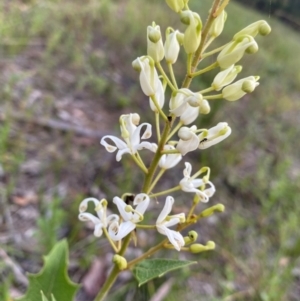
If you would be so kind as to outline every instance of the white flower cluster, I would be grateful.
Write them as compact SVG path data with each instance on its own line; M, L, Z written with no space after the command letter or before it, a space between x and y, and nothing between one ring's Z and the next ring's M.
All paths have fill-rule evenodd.
M199 128L195 125L190 125L202 114L208 114L210 110L209 100L223 98L230 101L234 101L253 91L258 84L259 76L249 76L234 82L242 67L235 64L242 58L245 53L254 53L259 49L254 38L258 33L265 35L270 32L270 26L264 21L259 21L250 25L234 35L232 41L218 49L202 54L202 58L219 52L215 63L210 66L198 71L191 65L192 57L201 45L202 21L198 14L189 10L187 6L187 1L179 0L167 0L167 4L180 15L181 22L186 25L186 31L182 33L170 27L166 29L166 37L163 43L160 27L154 23L147 28L147 55L139 57L132 63L133 68L139 72L139 80L142 91L149 99L150 108L156 116L156 127L158 143L144 141L152 137L152 126L148 123L140 123L140 116L135 113L120 116L120 126L122 139L111 135L104 136L100 141L108 152L116 152L116 160L120 161L125 153L130 154L133 159L144 173L148 186L135 196L133 202L133 207L117 196L113 198L113 202L117 207L119 214L106 215L107 201L90 198L83 200L80 206L79 220L90 221L94 224L94 234L99 237L104 233L111 241L120 241L141 224L151 199L161 195L167 194L164 206L156 221L155 226L158 232L166 236L173 248L179 251L186 244L181 232L169 229L171 226L186 223L185 213L170 215L174 201L169 192L179 190L194 194L194 199L206 203L215 192L215 187L209 179L210 169L205 166L193 175L191 163L185 162L184 176L177 186L164 192L153 193L153 190L164 171L175 167L187 153L199 149L206 149L222 141L231 134L231 127L225 122L221 122L210 128ZM187 75L192 78L219 66L220 70L209 87L201 91L192 92L187 84L178 89L172 66L177 60L182 45L188 57ZM224 10L214 19L210 28L206 46L201 47L204 52L212 41L221 34L226 18L226 14ZM150 150L155 155L151 165L147 168L138 152L144 149ZM164 112L166 87L171 88L171 97L169 101L167 113ZM169 130L161 135L159 116L163 118L165 124L169 125ZM88 202L93 202L98 217L86 212ZM164 58L169 68L169 77L165 72L160 64ZM221 91L220 95L206 95L213 91ZM172 137L177 133L177 140ZM173 124L177 118L177 126ZM159 166L160 172L155 171Z

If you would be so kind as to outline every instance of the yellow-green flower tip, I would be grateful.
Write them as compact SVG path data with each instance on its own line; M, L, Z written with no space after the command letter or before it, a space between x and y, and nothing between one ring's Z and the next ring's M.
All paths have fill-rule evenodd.
M117 265L120 270L123 270L127 268L127 260L123 257L117 254L116 253L113 257L113 262Z
M206 251L215 249L215 243L212 241L208 241L206 245L198 244L194 244L189 247L190 252L196 254L194 253L198 253Z
M184 6L184 1L182 0L166 0L167 5L174 11L178 13L179 12L181 11Z

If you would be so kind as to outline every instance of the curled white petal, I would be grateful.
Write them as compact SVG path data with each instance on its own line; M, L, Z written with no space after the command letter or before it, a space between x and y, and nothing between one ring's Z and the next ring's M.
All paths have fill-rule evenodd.
M168 227L178 224L181 220L185 220L184 212L178 215L170 216L168 216L172 209L172 207L174 203L174 198L170 196L168 196L165 203L164 207L157 219L156 223L156 227L159 233L160 233L167 236L170 242L178 252L181 248L182 247L184 246L184 240L182 236L179 232L172 230L171 231Z
M172 168L178 164L181 160L182 159L182 155L180 153L178 154L163 154L159 162L159 166L164 169L168 169ZM175 150L175 147L171 145L165 145L164 148L164 150Z

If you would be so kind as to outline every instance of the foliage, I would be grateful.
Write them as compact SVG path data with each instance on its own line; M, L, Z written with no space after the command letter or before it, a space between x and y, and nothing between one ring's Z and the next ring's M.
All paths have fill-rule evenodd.
M33 275L34 274L29 275L30 284L27 291L25 295L17 301L25 301L40 300L42 296L43 298L47 298L53 301L53 297L56 300L72 301L75 294L78 288L78 285L72 282L69 278L67 274L68 260L68 249L67 242L64 240L56 244L49 254L50 255L45 256L44 262L44 266L41 271L37 274ZM41 297L41 291L43 292Z

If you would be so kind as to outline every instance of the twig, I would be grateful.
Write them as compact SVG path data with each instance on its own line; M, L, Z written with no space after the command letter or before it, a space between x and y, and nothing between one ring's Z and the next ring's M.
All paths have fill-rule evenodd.
M10 258L4 250L0 248L0 256L6 264L6 265L10 267L14 275L17 282L27 287L28 285L28 280L26 276L22 273L22 271L21 267Z
M100 138L104 136L104 133L80 126L73 125L65 122L48 118L42 117L29 117L19 113L12 113L6 114L0 111L0 121L2 121L11 119L15 119L15 120L27 123L31 123L43 127L59 130L65 132L72 132L76 134L92 138Z

